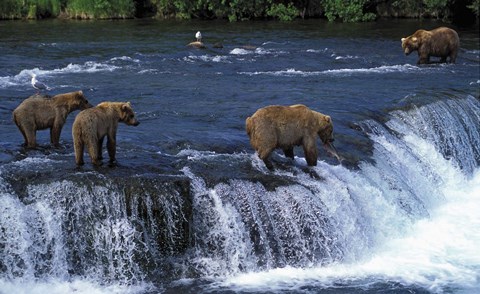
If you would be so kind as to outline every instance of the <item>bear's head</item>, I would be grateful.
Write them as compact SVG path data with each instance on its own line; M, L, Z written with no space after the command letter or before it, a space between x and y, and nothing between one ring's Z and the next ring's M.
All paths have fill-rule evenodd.
M93 105L89 103L85 96L84 97L83 91L78 91L73 93L74 99L74 103L77 109L82 110L93 107Z
M128 102L123 104L122 103L121 108L120 121L124 122L125 124L135 126L137 126L141 123L135 118L135 114L131 106L130 102Z
M320 126L318 133L318 135L322 141L324 147L328 153L337 158L340 163L342 160L333 144L334 140L333 135L333 124L330 116L321 114L322 113L318 113L318 117Z
M402 43L402 48L404 51L405 55L408 55L419 48L420 44L418 37L414 36L408 36L410 37L403 38L401 39Z
M333 124L330 116L321 114L322 113L318 113L319 126L318 135L321 140L324 144L328 144L334 141L333 134Z

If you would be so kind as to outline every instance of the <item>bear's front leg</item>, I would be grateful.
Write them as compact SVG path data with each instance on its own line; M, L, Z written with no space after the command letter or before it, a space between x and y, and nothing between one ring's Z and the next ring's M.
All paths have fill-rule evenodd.
M303 143L303 148L305 156L306 161L309 166L316 166L317 164L317 148L315 140L315 138L313 138L307 137L309 138L304 138Z
M419 60L417 62L418 65L423 64L428 64L430 63L429 56L428 54L419 54Z
M449 63L454 63L452 64L456 63L456 61L457 51L455 50L451 52L449 56Z
M104 139L104 137L101 137L98 141L98 148L97 153L98 151L97 158L100 160L104 159L103 158L102 151Z
M116 136L112 135L114 136L109 136L107 140L107 148L110 160L109 162L112 164L116 162L116 157L115 159L116 153Z
M56 121L50 130L50 135L51 143L53 146L58 148L60 146L59 142L62 128L63 124L60 123L62 122L58 122Z

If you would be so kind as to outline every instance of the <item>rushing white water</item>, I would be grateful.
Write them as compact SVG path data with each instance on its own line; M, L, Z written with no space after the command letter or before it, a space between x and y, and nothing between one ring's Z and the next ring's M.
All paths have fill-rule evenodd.
M0 76L0 89L10 87L29 85L32 74L36 74L37 76L48 77L56 75L61 75L83 73L110 72L122 68L116 64L117 61L138 63L138 60L123 56L123 57L112 58L108 61L100 63L92 61L88 61L83 64L75 64L71 63L62 68L49 69L49 70L37 68L23 70L15 76Z
M357 172L321 162L313 169L322 180L313 179L307 174L295 171L277 171L276 175L290 177L300 183L267 191L262 185L244 181L231 181L208 190L200 179L186 169L185 173L193 179L198 208L208 233L202 235L203 242L216 245L208 247L208 260L194 261L208 275L226 271L228 277L211 285L211 290L232 289L238 291L290 291L301 292L305 289L337 287L356 287L367 289L372 285L384 283L398 283L407 287L417 287L438 293L450 290L470 292L480 290L480 200L480 171L478 167L480 135L478 129L471 129L480 122L478 102L471 96L465 101L445 101L406 111L393 112L385 126L373 121L364 122L363 126L374 143L373 163L363 163ZM197 257L206 257L207 253L198 248ZM304 159L296 158L298 166L305 165ZM260 240L252 242L252 233ZM269 173L263 167L258 172Z
M252 72L240 72L239 74L247 75L252 76L260 75L283 76L318 76L322 75L337 76L349 76L359 74L386 74L394 72L407 73L416 73L427 74L433 71L438 71L438 69L433 68L426 70L417 66L407 64L403 65L395 65L383 66L368 68L352 68L332 69L320 71L306 71L298 70L294 68L290 68L285 70L274 71Z
M388 227L390 237L386 239L371 252L359 257L354 261L319 267L291 267L277 268L266 271L234 275L215 287L226 287L238 290L275 291L284 290L300 290L305 286L325 288L346 285L354 287L367 288L375 283L396 282L409 286L421 287L439 294L448 288L471 293L480 291L480 229L480 173L479 169L469 179L436 152L427 152L423 155L442 171L442 183L438 188L441 197L430 211L428 217L417 219L411 226L392 214L394 211L383 210L377 205L372 206L372 214L383 214L387 221L375 224L380 227ZM431 151L428 143L422 142L418 148Z

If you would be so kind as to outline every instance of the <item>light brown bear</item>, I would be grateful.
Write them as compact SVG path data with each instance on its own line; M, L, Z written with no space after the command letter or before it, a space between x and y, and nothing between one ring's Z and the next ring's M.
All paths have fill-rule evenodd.
M460 44L459 37L456 31L446 27L441 27L430 31L424 30L418 30L412 35L401 39L403 48L405 55L408 55L417 49L419 57L417 64L426 64L430 63L430 57L441 57L440 62L444 63L447 62L447 57L449 57L449 63L455 63Z
M107 137L107 148L111 164L115 163L116 145L116 135L119 121L128 125L139 126L139 121L135 118L135 114L131 106L130 102L103 102L94 107L81 112L77 115L73 124L72 132L73 136L76 165L84 165L83 155L85 145L91 158L92 163L97 166L102 165L102 147L105 136Z
M13 112L13 120L21 132L25 140L25 146L28 148L36 148L36 131L50 128L50 136L51 142L55 147L59 147L59 141L62 128L66 121L68 114L76 110L83 110L92 107L85 97L82 91L76 91L57 95L53 97L34 95L24 100Z
M317 166L317 153L316 138L319 136L326 149L338 157L332 144L333 140L333 124L330 116L314 111L303 105L298 104L290 106L282 106L274 105L258 109L251 117L246 118L246 131L249 137L252 147L257 151L258 155L264 162L268 169L272 169L273 165L269 162L268 157L274 149L279 148L283 150L286 157L294 158L293 147L302 145L308 166Z

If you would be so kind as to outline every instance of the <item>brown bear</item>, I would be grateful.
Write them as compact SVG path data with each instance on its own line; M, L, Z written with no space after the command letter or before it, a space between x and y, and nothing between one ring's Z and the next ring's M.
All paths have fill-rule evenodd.
M83 154L85 145L94 165L98 166L102 164L102 147L105 136L107 136L107 148L111 164L115 163L116 143L116 136L118 123L122 122L128 125L139 126L139 121L135 118L135 114L131 106L130 102L103 102L94 107L81 112L77 115L73 124L72 131L73 136L76 165L84 165Z
M274 149L279 148L283 150L286 157L294 159L294 154L293 150L294 146L302 145L308 166L317 166L317 155L316 136L319 136L326 149L338 157L332 144L333 140L333 124L330 116L314 111L303 105L282 106L274 105L258 109L251 117L246 118L246 131L249 137L252 147L257 151L258 155L269 169L273 167L268 158L271 153Z
M405 55L408 55L417 49L419 57L417 64L426 64L430 63L430 56L437 57L441 57L440 62L444 63L447 62L447 57L449 57L449 63L455 63L460 44L459 37L456 31L446 27L441 27L430 31L424 30L418 30L412 35L401 39L403 48Z
M25 140L25 146L28 148L36 148L36 131L50 128L50 134L51 142L55 147L59 147L59 141L62 128L69 113L76 110L83 110L92 107L85 97L82 91L77 91L53 96L53 97L37 95L32 96L24 100L13 112L13 120L21 132Z

